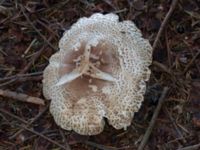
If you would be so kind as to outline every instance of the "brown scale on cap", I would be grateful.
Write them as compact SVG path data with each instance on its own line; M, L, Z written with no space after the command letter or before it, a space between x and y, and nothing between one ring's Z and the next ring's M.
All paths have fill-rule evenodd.
M104 127L104 118L108 119L109 124L118 129L124 128L125 130L129 126L134 115L139 109L143 100L143 95L146 87L145 82L149 79L150 71L148 67L151 63L152 55L152 49L148 41L142 38L142 35L135 25L130 21L118 22L118 15L110 14L104 15L97 13L88 18L82 18L72 26L70 30L66 31L59 44L60 51L53 55L50 59L50 63L44 71L43 88L44 95L47 99L51 99L50 111L58 125L67 130L73 130L82 135L94 135L100 133Z

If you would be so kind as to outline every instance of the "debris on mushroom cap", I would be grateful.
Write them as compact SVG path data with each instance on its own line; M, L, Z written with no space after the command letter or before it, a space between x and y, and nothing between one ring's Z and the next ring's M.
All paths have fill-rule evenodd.
M142 102L146 87L145 82L149 79L150 73L149 65L151 64L152 58L152 48L147 39L143 39L140 30L130 21L119 22L118 16L114 14L110 14L104 15L97 13L88 18L82 18L70 28L72 29L65 32L59 43L60 50L50 58L49 64L44 71L43 88L44 95L47 99L51 99L50 111L54 118L56 123L64 129L69 130L73 130L78 133L84 135L94 135L100 133L104 127L104 118L107 118L110 125L117 129L126 128L130 125L135 112L139 110Z

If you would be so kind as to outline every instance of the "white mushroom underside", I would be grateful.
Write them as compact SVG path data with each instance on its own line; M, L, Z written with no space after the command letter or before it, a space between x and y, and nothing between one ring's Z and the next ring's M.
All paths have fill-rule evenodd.
M134 113L138 111L143 100L143 95L146 87L145 82L149 79L150 71L148 67L151 62L151 57L152 49L148 41L142 38L140 32L132 22L128 21L118 22L118 16L111 14L103 15L101 14L95 14L88 18L81 18L70 30L66 31L59 44L60 51L53 55L50 59L50 63L44 72L43 91L45 97L52 100L51 103L50 110L57 124L67 130L73 130L84 135L94 135L100 133L104 127L104 117L108 119L109 124L118 129L125 128L131 124Z

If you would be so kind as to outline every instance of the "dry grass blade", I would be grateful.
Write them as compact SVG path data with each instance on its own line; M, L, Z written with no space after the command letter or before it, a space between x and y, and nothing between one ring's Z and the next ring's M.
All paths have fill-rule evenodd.
M149 126L146 131L144 136L139 146L138 150L143 150L147 142L152 131L156 121L156 119L159 113L165 98L165 96L166 96L169 89L168 87L165 87L160 98L159 97L159 101L157 106L155 110L152 118L150 122Z
M0 88L0 95L6 97L7 97L21 101L35 104L39 105L43 105L45 104L44 100L39 98L30 96L22 93L17 93L12 91L6 90L1 90Z

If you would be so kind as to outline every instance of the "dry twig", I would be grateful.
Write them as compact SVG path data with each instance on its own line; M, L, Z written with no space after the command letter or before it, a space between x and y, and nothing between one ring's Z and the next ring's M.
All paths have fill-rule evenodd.
M91 146L101 150L114 150L117 148L110 148L106 146L99 144L89 141L84 141L84 143Z
M169 75L173 75L172 74L171 70L164 65L156 61L154 61L153 60L152 65L156 65L155 66L160 68L161 69L165 72L169 74Z
M29 75L25 76L15 75L16 76L12 76L11 75L11 79L9 79L10 77L7 77L0 79L0 82L5 80L9 80L3 83L1 85L0 83L0 87L1 87L5 86L14 82L18 82L33 81L41 81L43 77L42 75L36 76L27 76Z
M57 37L58 39L59 37L58 33L55 32L51 29L53 28L51 28L43 22L39 20L37 20L38 23L47 29L50 33L51 34ZM45 21L46 21L46 20L45 19Z
M199 144L189 146L182 148L177 149L179 150L198 150L200 147L200 142Z
M26 126L27 128L36 121L48 110L49 106L49 104L45 107L47 108L43 108L45 109L39 113L38 114L35 118L28 123L26 123L27 125ZM15 134L10 137L9 138L9 139L13 139L18 136L18 135L24 131L24 129L20 129L20 130L15 133Z
M171 62L170 53L171 51L170 50L169 43L167 35L167 31L165 29L165 39L167 51L168 65L170 68L172 63Z
M32 65L40 56L45 49L47 45L43 45L41 49L33 56L34 57L30 59L32 60L24 67L24 69L19 72L19 74L23 74L27 72ZM17 79L18 78L14 78L10 80L1 84L0 83L0 87L2 87L12 83L16 81ZM52 38L51 37L47 40L50 41Z
M0 88L0 95L6 97L7 97L21 101L35 104L39 105L43 105L45 104L44 100L39 98L30 96L22 93L17 93L12 91L6 90L1 90Z
M200 54L200 49L196 54L188 64L185 68L183 72L183 74L185 74L191 66L192 66L196 59Z
M175 8L178 1L179 0L173 0L170 8L163 21L158 32L153 44L153 52L157 46L158 42L163 31L167 23Z
M43 52L45 49L47 45L44 44L40 50L32 57L34 58L31 58L31 60L20 73L21 74L22 74L28 71L29 69L40 56ZM47 40L50 41L51 41L52 37L51 37Z
M15 115L14 115L11 113L5 110L0 108L0 112L1 112L14 118L17 120L18 120L26 124L27 123L29 123L27 121Z
M13 124L17 126L18 126L24 130L26 130L35 134L36 135L37 135L54 144L58 146L63 149L66 149L64 146L51 139L44 135L38 132L31 129L29 129L26 127L21 125ZM16 119L24 123L27 123L27 121L25 121L22 119L4 110L0 109L0 111L10 116L11 117ZM35 117L33 121L32 120L29 124L32 122L33 122L39 118L47 109L43 109L45 110L43 111Z
M143 150L148 140L153 129L154 125L156 121L156 119L159 113L163 103L166 95L169 89L168 87L165 87L163 90L161 97L160 96L158 104L155 110L152 118L150 122L149 126L146 131L144 136L139 146L138 150Z
M20 127L23 128L23 129L28 131L34 133L34 134L39 136L56 145L60 147L61 148L66 150L66 148L62 145L55 141L42 134L38 132L28 128L25 126L14 124L15 125ZM16 119L25 123L27 121L22 121L22 119L18 119L20 118L10 113L8 113L5 111L1 111L5 113L6 112L6 114ZM39 118L39 117L40 116L36 117Z
M18 125L16 125L28 131L37 135L50 142L56 145L65 150L67 149L65 147L54 140L53 140L42 134L38 132L28 128L24 126Z
M172 116L169 112L167 108L165 106L164 110L168 116L174 127L178 135L178 138L181 138L184 143L186 143L186 141L182 133L179 129L175 121Z
M34 25L26 14L25 11L25 9L24 8L21 4L20 7L22 11L22 12L25 17L27 21L38 34L50 47L56 51L57 51L57 48L56 48L47 40L45 36L41 34L41 33Z
M22 77L24 78L20 77L22 78L17 78L16 82L20 82L31 81L40 81L44 78L43 77L42 75L38 76L34 76L30 77L32 76L28 77Z
M59 127L59 131L63 139L64 145L65 143L66 150L71 150L71 149L68 143L64 133L62 129L60 128Z
M0 78L0 82L6 80L8 80L16 78L28 77L33 76L40 75L44 72L32 72L34 73L20 74L14 75L2 78Z
M36 38L34 38L27 48L24 52L24 54L20 57L24 58L26 54L30 51L31 47L35 44L36 40L37 42Z
M16 79L11 79L13 80L10 80L6 82L0 84L0 87L2 87L10 84L16 81Z

